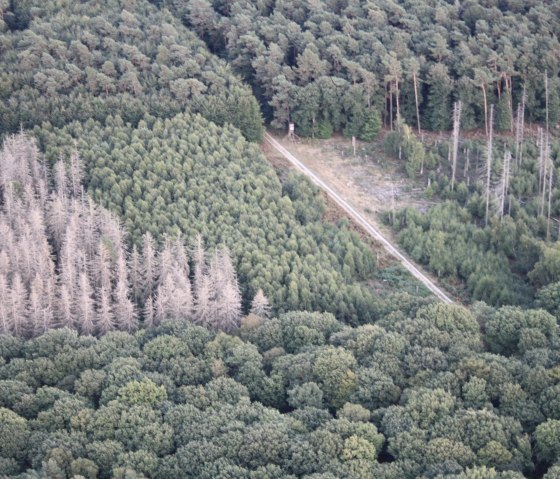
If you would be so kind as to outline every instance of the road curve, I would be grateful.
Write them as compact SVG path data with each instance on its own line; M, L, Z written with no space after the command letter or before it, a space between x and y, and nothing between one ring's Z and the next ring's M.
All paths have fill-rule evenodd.
M274 137L265 131L265 139L268 143L314 183L325 192L368 233L374 238L381 243L388 252L400 261L403 266L439 299L443 302L448 304L452 304L453 300L415 265L409 260L389 241L373 226L353 207L337 193L278 142Z

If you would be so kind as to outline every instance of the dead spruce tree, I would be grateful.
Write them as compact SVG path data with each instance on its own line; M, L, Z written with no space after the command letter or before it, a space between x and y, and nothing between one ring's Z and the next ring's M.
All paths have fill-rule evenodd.
M136 331L142 319L146 328L165 320L188 321L216 329L230 331L239 325L243 314L241 292L229 250L225 247L217 247L208 261L202 236L196 235L191 256L186 252L184 239L180 236L164 239L160 249L149 232L144 235L141 249L133 247L129 255L125 246L124 231L117 218L104 208L95 204L83 190L81 183L83 167L75 146L69 158L62 158L56 163L52 176L42 162L35 141L21 133L5 140L0 151L0 333L28 338L41 334L53 327L71 327L83 334L101 335L113 330ZM253 310L266 317L269 310L268 302L262 293L253 301ZM191 260L193 271L191 283Z
M251 304L250 313L263 318L269 318L270 314L271 307L268 298L264 295L263 290L259 288Z

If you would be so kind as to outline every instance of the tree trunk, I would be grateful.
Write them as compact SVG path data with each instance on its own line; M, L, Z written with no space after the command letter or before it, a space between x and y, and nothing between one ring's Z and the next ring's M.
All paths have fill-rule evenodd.
M390 111L390 126L391 132L393 129L393 91L392 82L390 82L389 85L389 91Z
M485 125L485 131L487 138L489 134L488 127L488 111L487 100L486 89L484 84L481 84L481 86L483 94L484 107Z
M457 161L459 142L460 124L462 104L460 100L454 104L453 119L453 136L452 159L452 171L451 186L451 190L454 191L454 186L455 182Z
M490 106L489 128L487 140L487 167L486 190L486 198L485 221L485 225L488 225L489 208L490 190L491 169L492 163L492 159L493 125L493 119L494 105Z
M414 90L415 98L416 114L417 124L418 134L421 135L421 125L420 121L419 104L418 98L417 83L416 73L414 72L413 71L413 76Z
M547 219L547 233L546 237L548 242L550 239L550 234L551 212L551 206L552 190L554 170L554 166L551 158L550 160L549 173L548 196Z
M399 95L399 82L398 77L395 77L395 84L396 104L396 112L397 122L399 125L400 121L400 114Z
M504 144L504 163L502 177L502 184L500 213L500 218L503 219L505 206L505 199L508 193L509 185L510 166L511 158L511 153Z

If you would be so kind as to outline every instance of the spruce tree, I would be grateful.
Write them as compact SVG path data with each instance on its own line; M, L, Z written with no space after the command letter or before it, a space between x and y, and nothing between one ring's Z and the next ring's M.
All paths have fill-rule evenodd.
M372 107L368 109L366 113L364 122L359 135L359 138L365 141L370 142L374 141L379 133L381 129L381 121L380 116L378 110Z

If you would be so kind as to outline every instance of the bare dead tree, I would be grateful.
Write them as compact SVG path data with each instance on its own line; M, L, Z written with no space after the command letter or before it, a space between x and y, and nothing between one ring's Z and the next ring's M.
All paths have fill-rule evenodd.
M188 277L190 273L189 262L188 255L187 255L183 238L181 234L178 234L175 239L172 246L172 252L174 263L174 269L176 270L186 277Z
M11 316L10 311L11 293L5 273L0 273L0 334L9 334L11 331Z
M102 335L114 329L115 329L115 321L112 304L111 295L111 291L102 286L97 290L97 313L95 319L95 329L98 334Z
M53 238L57 253L59 253L62 247L64 232L65 232L68 220L68 216L67 203L57 195L52 195L48 204L47 219L47 227L51 237Z
M156 325L155 316L155 311L153 297L150 295L145 299L144 304L143 313L144 325L146 328L150 328Z
M164 238L163 246L160 251L158 257L158 279L157 284L158 286L164 283L167 278L172 272L174 266L174 262L172 245L168 237Z
M56 309L57 313L57 326L64 327L72 328L77 322L73 315L73 307L72 305L73 299L66 285L62 284L58 290L57 303L56 301L57 307Z
M493 123L494 105L490 105L490 110L489 117L488 132L486 154L486 188L485 215L485 225L488 225L490 195L491 170L492 168L493 154Z
M263 290L259 288L251 304L250 313L263 318L268 318L270 315L271 307L268 298L264 295Z
M21 276L16 272L13 277L9 297L9 306L10 310L9 315L10 320L9 322L10 332L15 336L23 337L27 334L26 327L27 323L28 297L26 289L21 279Z
M74 317L76 321L74 327L78 330L87 335L92 335L95 331L96 314L93 297L93 290L86 272L82 271L79 276L77 292L74 309L75 311Z
M54 177L55 189L57 194L63 201L67 198L69 190L67 180L66 166L61 158L54 166Z
M206 255L202 235L198 233L195 237L192 248L192 255L194 267L194 283L195 297L198 298L200 288L202 287L203 279L206 274L207 265L206 264Z
M215 292L209 277L205 274L200 280L196 294L194 307L195 313L195 322L202 325L209 325L216 311L215 302Z
M459 142L460 125L462 104L460 100L454 103L453 120L453 132L452 155L452 168L451 189L453 192L455 182L457 162Z
M79 198L82 194L83 190L82 186L83 182L83 165L78 153L76 142L74 148L70 156L70 160L69 175L71 192L74 198Z
M134 300L137 304L140 304L143 297L144 286L143 277L142 263L140 254L137 249L136 245L133 245L128 264L128 268L131 288L132 292L132 296Z
M237 282L228 282L220 293L219 298L217 303L218 309L212 323L215 328L227 331L232 331L238 327L242 316L241 301L241 296Z
M555 171L553 162L549 152L548 157L549 162L548 191L547 217L547 232L546 234L547 240L550 240L551 218L551 212L552 192L554 176Z
M135 331L138 327L138 319L135 307L130 298L130 288L128 278L128 273L126 260L122 251L117 260L116 277L116 285L113 294L115 321L118 329L130 332Z
M155 292L155 288L157 283L157 268L155 244L153 238L149 232L146 232L143 237L142 257L143 271L143 295L146 297L152 296Z
M509 186L510 175L511 153L505 144L504 146L504 161L502 173L501 187L500 202L500 219L503 219L505 206L505 199L508 194Z

